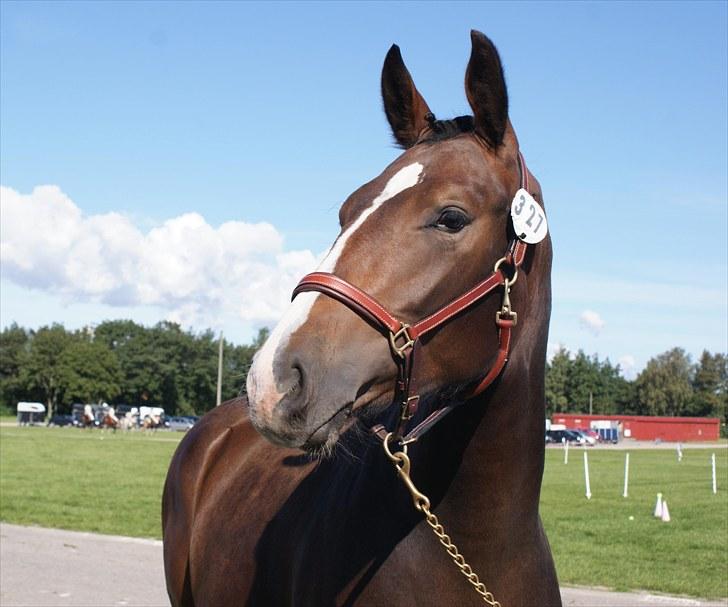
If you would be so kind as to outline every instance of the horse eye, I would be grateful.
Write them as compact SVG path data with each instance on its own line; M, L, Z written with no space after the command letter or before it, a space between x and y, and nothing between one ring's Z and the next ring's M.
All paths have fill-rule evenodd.
M470 223L469 217L461 210L453 208L448 208L441 213L435 224L435 227L441 230L446 231L451 233L458 232Z

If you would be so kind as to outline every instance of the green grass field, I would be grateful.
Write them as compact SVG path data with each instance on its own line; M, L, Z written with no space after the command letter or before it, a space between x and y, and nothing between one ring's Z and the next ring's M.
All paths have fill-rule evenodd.
M592 500L584 498L583 454L578 448L570 450L568 465L564 465L561 449L548 449L542 500L542 514L562 583L605 586L622 590L640 589L705 597L728 597L728 448L715 449L718 460L718 495L712 495L710 481L710 450L685 448L683 461L678 463L674 450L631 450L629 498L622 498L625 450L589 449ZM160 499L167 466L181 435L163 432L151 435L83 431L73 428L29 428L1 427L0 432L0 519L9 522L144 537L160 537ZM665 524L652 516L657 491L667 498L672 521Z
M588 451L592 498L587 501L585 494L583 449L570 449L568 465L564 465L564 455L562 449L548 449L541 502L542 517L553 551L561 581L576 584L608 586L619 590L640 589L705 597L728 597L728 449L716 449L718 493L712 495L710 458L713 450L684 448L682 461L678 463L675 449L635 449L630 451L629 498L622 498L626 452L595 448ZM662 492L669 505L670 523L652 517L658 492Z
M148 435L140 433L105 432L73 428L3 427L0 431L0 521L131 536L160 538L161 497L167 466L182 435L167 432Z

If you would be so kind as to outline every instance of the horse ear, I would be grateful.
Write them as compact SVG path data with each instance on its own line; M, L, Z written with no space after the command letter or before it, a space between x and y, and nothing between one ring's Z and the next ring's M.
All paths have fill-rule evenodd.
M502 66L498 52L490 39L480 32L471 29L472 50L465 77L465 86L467 98L474 113L474 120L476 132L487 141L492 148L496 148L502 143L508 120L508 102L506 86Z
M430 113L429 107L416 88L409 72L404 64L398 45L392 45L388 52L384 62L381 80L381 86L384 109L394 136L398 144L404 148L409 148L416 142L420 133L427 124L426 116Z

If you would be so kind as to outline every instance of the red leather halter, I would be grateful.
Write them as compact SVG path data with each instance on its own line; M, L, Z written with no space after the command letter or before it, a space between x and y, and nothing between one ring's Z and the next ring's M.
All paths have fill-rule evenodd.
M414 442L456 406L450 405L437 409L404 436L405 423L415 415L420 399L418 391L418 355L423 337L474 305L498 287L503 286L503 299L501 309L497 312L495 321L499 332L499 347L494 363L482 379L465 398L469 399L483 392L501 373L508 359L512 330L517 322L517 316L510 306L509 294L511 286L516 282L518 270L524 260L528 245L515 237L509 244L504 256L497 261L491 274L472 288L435 312L411 325L401 322L372 297L354 285L331 273L313 272L303 277L293 292L292 299L302 292L315 291L322 293L342 303L378 328L389 341L393 358L398 367L394 401L401 405L400 420L392 435L403 444ZM518 156L521 189L529 190L528 172L523 158L519 151ZM370 430L383 439L388 431L380 424ZM507 274L502 268L504 264L511 268Z

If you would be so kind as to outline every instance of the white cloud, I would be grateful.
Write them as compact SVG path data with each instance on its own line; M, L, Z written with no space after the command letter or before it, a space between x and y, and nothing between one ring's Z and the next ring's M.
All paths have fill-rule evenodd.
M547 345L547 360L551 361L553 358L559 351L564 350L568 351L566 344L560 341L555 342L549 341Z
M186 325L219 326L221 317L233 317L258 325L271 323L280 316L298 279L314 267L316 259L312 251L285 251L283 237L271 224L229 221L215 229L198 213L188 213L168 220L144 233L126 216L116 213L86 216L57 186L37 186L28 196L0 185L0 260L3 278L22 286L61 296L68 302L92 302L115 306L156 306L167 310L170 318Z
M596 336L601 332L605 325L605 323L599 314L591 310L584 310L580 316L580 325L588 330Z
M618 358L618 363L620 367L622 376L629 380L635 379L637 371L636 366L636 361L635 357L630 354L626 354Z

